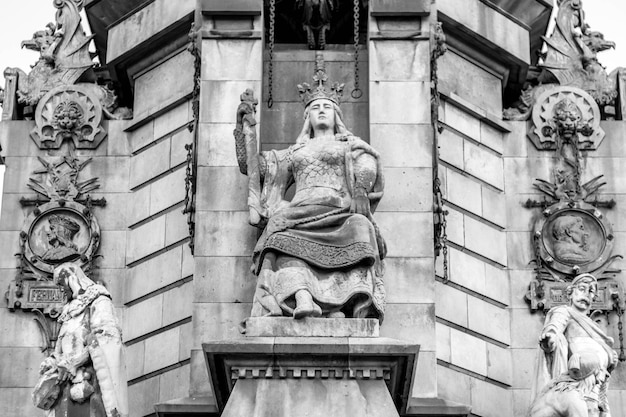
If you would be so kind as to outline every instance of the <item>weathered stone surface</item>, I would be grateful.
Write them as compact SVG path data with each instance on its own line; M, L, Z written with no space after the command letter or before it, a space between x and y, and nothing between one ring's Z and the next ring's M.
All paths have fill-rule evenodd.
M193 287L193 282L188 282L180 286L171 289L163 294L163 326L191 317L192 313Z
M128 275L126 281L126 302L133 300L181 279L184 276L181 271L182 253L182 244L144 262L138 264L128 269Z
M124 268L126 264L126 246L127 232L123 231L101 231L101 239L99 253L103 256L97 260L100 268Z
M469 405L471 400L471 388L472 378L465 374L455 371L443 366L438 366L437 369L438 395L448 400L463 404Z
M381 201L377 208L377 212L423 212L432 210L432 168L414 168L406 167L404 168L386 168L384 172L385 178L385 196Z
M130 148L132 152L136 152L141 149L148 145L155 139L154 132L154 119L136 129L127 133L129 142Z
M440 90L447 93L452 92L480 107L485 110L498 114L502 111L502 81L497 77L452 51L448 51L438 60L438 73ZM458 76L462 73L463 77Z
M256 228L248 225L248 212L237 212L221 211L217 212L205 211L198 211L196 214L196 234L204 237L196 242L195 256L250 256L256 242L257 233Z
M196 200L196 207L198 210L235 211L243 211L248 209L247 203L248 191L248 178L240 172L238 167L199 167L197 172L199 185ZM219 192L219 190L229 190L225 193ZM234 148L234 144L230 145Z
M261 40L253 40L205 39L202 46L202 80L252 80L256 81L262 78L261 60L249 59L252 57L261 56L263 46Z
M511 350L496 345L491 343L486 343L487 351L487 376L492 379L506 384L511 385L512 381L512 358L513 358ZM516 358L514 359L517 361L520 359ZM532 363L532 361L527 363Z
M445 110L443 117L445 124L451 127L455 130L465 135L474 140L479 141L481 132L481 124L480 120L448 101L444 101L443 104Z
M507 252L502 249L507 247L506 233L482 222L480 222L466 215L464 220L465 234L465 246L469 249L498 263L506 267L507 259Z
M436 312L437 316L464 327L468 327L468 295L463 292L444 284L437 282L435 286L437 298L436 307Z
M444 14L507 51L523 62L530 62L530 57L529 38L527 30L502 14L477 0L468 1L460 0L442 0L438 5L439 12Z
M248 88L252 88L256 92L261 91L261 81L202 81L201 87L200 108L200 121L211 123L232 123L235 119L235 111L240 102L239 95ZM298 133L294 130L294 136Z
M426 81L430 79L429 66L427 64L430 53L428 42L424 41L389 40L384 42L371 42L370 61L371 68L370 75L370 81Z
M4 193L2 196L2 202L0 216L0 231L11 231L18 232L23 226L25 221L28 216L29 212L20 205L19 200L25 195L21 193ZM29 194L27 198L36 198L36 194ZM18 235L16 234L14 239L18 239Z
M190 389L189 396L209 395L213 396L206 365L204 353L202 349L193 349L191 352L191 357L190 364L191 368L190 377Z
M460 212L449 207L447 208L448 214L446 218L447 222L447 230L448 240L457 244L461 246L465 246L465 229L464 231L465 216Z
M451 363L462 368L475 372L481 375L487 375L487 344L484 340L454 329L450 329L451 335Z
M136 155L130 160L130 180L129 184L130 188L134 188L161 174L169 169L170 149L171 144L169 140L164 140Z
M154 120L154 140L157 140L185 126L192 118L191 105L191 101L186 101L162 114Z
M495 191L487 187L483 186L481 188L482 210L482 217L502 227L507 227L507 216L505 194L501 192Z
M145 354L144 371L146 374L163 368L178 362L179 352L180 327L176 327L148 338L145 341Z
M160 294L128 307L125 312L124 319L124 332L125 340L131 340L162 327L163 305L163 296Z
M488 416L508 416L513 415L513 410L511 398L511 392L505 388L493 384L488 382L473 378L472 380L471 393L472 401L471 403L473 412L479 415Z
M464 145L464 167L466 171L472 175L501 190L504 190L503 163L502 158L486 150L471 143L467 142Z
M160 375L159 388L159 401L161 402L184 397L189 396L190 365L187 364Z
M432 398L437 396L437 368L436 353L433 351L420 350L419 357L417 361L414 377L414 381L411 392L411 397L416 398Z
M0 414L4 416L29 416L42 415L32 404L32 387L26 388L0 388Z
M183 201L185 196L185 181L186 171L184 166L179 168L154 182L149 185L149 215L154 215ZM139 191L138 189L135 193Z
M370 123L386 123L411 124L428 123L430 119L430 105L429 82L416 82L412 81L402 82L394 82L380 81L382 82L370 83L371 104ZM409 109L404 105L409 102L414 106Z
M191 354L193 334L192 335L193 328L192 323L188 322L180 326L179 357L179 361L189 360Z
M165 215L166 219L165 238L165 246L169 246L189 237L189 229L187 221L188 221L187 215L183 214L182 210L174 210L170 211Z
M292 337L379 337L379 324L377 319L360 319L350 318L346 319L332 318L306 318L298 320L288 317L248 317L245 323L246 329L245 333L247 336Z
M158 403L159 389L159 377L156 376L151 378L138 382L129 386L128 390L129 400L129 409L138 416L145 416L154 413L154 404Z
M128 234L128 239L126 257L127 262L131 263L140 259L164 247L165 240L166 216L162 215L132 230Z
M459 135L447 129L443 131L439 137L439 153L441 160L459 169L464 170L464 139Z
M199 302L252 302L254 293L256 286L256 277L250 272L250 268L252 261L250 256L234 257L221 256L219 257L197 257L195 262L194 283L195 287L193 293L194 301Z
M389 257L426 257L433 256L432 239L433 230L432 225L432 213L421 213L387 212L385 213L376 213L374 217L387 243Z
M446 199L452 203L477 215L482 215L483 208L482 203L481 184L474 179L470 178L448 168L446 176L446 184L447 190L446 195Z
M382 162L385 167L432 167L432 130L430 124L384 124L372 124L370 127L370 144L380 153Z
M506 344L511 344L511 325L510 310L492 305L474 297L468 297L468 320L469 328L488 337Z
M480 128L480 142L486 146L500 154L504 153L504 142L507 140L514 140L514 139L504 135L501 131L497 130L486 123L481 121Z
M387 304L384 321L380 331L381 337L398 338L404 341L420 345L420 351L435 351L436 344L434 304Z
M171 142L170 165L172 168L186 163L187 155L187 150L185 149L185 145L192 144L193 140L193 134L188 128L184 128L171 135Z
M0 388L34 387L37 382L39 374L39 365L45 356L38 347L0 347ZM16 364L19 364L19 371L16 370Z
M139 120L149 114L153 113L155 109L163 108L164 105L177 101L187 94L191 93L193 86L193 73L194 69L193 60L193 56L186 49L176 55L169 57L150 70L135 79L134 109L134 120Z
M245 337L240 330L240 325L245 318L249 317L251 309L251 303L194 303L193 310L193 347L197 346L209 340L222 340L241 339Z
M511 348L521 348L536 349L538 344L537 335L539 335L543 326L544 316L541 314L528 314L528 308L515 308L510 310Z
M451 363L451 328L444 324L437 322L435 328L436 326L436 336L437 340L436 351L437 359L446 362Z
M515 360L512 361L512 378L511 385L515 388L519 388L530 389L532 385L534 377L534 364L536 363L539 350L538 340L536 340L536 346L533 348L515 349L511 349L511 355ZM529 402L526 406L530 406Z
M127 363L127 375L129 380L131 380L141 376L145 374L144 370L145 354L145 340L129 345L127 345L125 349L125 356Z
M256 412L279 417L293 416L295 410L306 409L311 417L340 416L349 416L358 415L363 416L390 417L399 416L386 386L382 380L342 380L326 379L318 380L300 379L296 380L264 379L248 380L244 379L237 382L222 415L226 417L232 417L246 415ZM297 397L298 401L290 406L285 405L284 399Z
M198 166L225 167L234 167L238 166L236 157L234 141L232 134L235 127L235 121L233 118L232 123L200 123L198 128L199 132L198 149Z
M184 0L175 4L164 0L160 0L154 2L138 11L110 29L109 33L107 53L107 62L111 62L162 31L194 10L195 6L195 1L191 0Z
M388 303L432 303L435 299L435 287L433 258L428 257L424 258L402 257L385 258L385 273L384 277L386 292L386 299Z

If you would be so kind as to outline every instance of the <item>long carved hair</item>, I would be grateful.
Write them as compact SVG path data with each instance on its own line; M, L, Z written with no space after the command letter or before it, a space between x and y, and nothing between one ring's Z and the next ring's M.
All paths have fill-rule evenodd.
M308 104L304 111L304 123L301 131L296 140L296 144L302 144L307 142L312 136L313 132L313 128L311 124L309 116L311 104L315 102L315 100ZM334 133L336 134L349 135L353 135L346 127L343 121L343 114L340 108L336 103L332 102L335 115L334 121L335 121Z

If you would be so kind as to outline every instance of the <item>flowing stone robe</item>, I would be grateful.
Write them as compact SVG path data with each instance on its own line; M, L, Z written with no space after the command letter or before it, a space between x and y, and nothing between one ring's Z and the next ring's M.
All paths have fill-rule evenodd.
M386 250L385 244L371 216L354 213L355 194L361 185L366 183L365 192L373 211L382 194L383 182L382 172L377 152L362 140L353 136L337 134L308 140L291 146L287 149L262 153L264 179L261 199L268 212L269 220L254 250L254 271L259 277L252 316L271 315L272 308L268 304L278 305L283 313L292 314L295 307L294 293L302 289L308 290L324 314L341 311L348 317L374 317L383 319L385 293L382 278L382 263ZM284 199L287 189L295 182L296 193L290 202Z

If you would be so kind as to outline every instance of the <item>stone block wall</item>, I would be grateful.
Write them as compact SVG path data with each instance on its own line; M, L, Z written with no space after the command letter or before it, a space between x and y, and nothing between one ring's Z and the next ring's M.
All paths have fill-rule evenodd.
M448 38L449 49L438 61L439 92L443 96L438 117L444 128L439 138L439 171L448 218L449 265L447 281L444 277L442 257L438 259L436 270L436 324L438 388L441 398L471 406L472 415L485 416L515 415L511 388L514 378L516 360L510 347L512 343L511 322L511 294L508 273L510 258L516 258L507 240L508 214L506 209L507 181L504 166L504 149L510 138L511 127L501 119L504 83L511 74L505 62L528 61L528 29L498 10L478 1L463 2L447 0L437 2L439 19ZM490 55L495 50L501 50L506 56L499 60Z
M127 275L125 296L124 337L126 345L130 409L133 416L142 416L154 413L154 404L187 396L189 392L194 260L189 245L189 232L186 215L182 213L184 206L187 151L184 146L193 142L193 133L187 128L193 119L191 100L194 66L193 57L184 46L162 56L147 55L137 64L138 69L134 76L135 95L134 108L136 113L126 128L129 144L129 197L130 207L126 239L126 261Z

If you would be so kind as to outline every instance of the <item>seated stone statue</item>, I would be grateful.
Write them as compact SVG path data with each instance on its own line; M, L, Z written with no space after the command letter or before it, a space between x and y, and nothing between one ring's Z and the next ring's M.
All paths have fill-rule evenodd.
M114 308L109 292L102 286L95 283L87 277L78 265L71 263L64 263L54 269L54 280L64 288L69 300L58 319L61 325L54 352L42 362L40 369L40 377L33 393L34 406L50 411L48 415L58 417L121 417L128 416L126 373L120 329L115 318Z
M249 201L252 217L258 212L259 224L266 224L253 252L253 272L259 276L251 316L292 316L297 319L305 317L342 317L361 318L370 317L382 319L385 295L382 278L382 263L386 250L385 244L372 217L372 212L382 195L383 179L378 153L365 142L348 131L338 104L343 86L335 85L330 89L325 88L326 75L318 61L317 87L313 89L307 84L298 86L305 105L304 124L295 144L286 149L263 152L258 156L260 195L257 203ZM289 202L284 195L293 183L296 192ZM251 183L255 177L254 173L248 172Z
M539 341L540 348L538 358L534 386L530 398L535 397L530 410L530 417L561 417L588 416L611 417L607 398L609 374L618 364L617 354L612 348L613 340L593 321L587 315L597 291L597 280L590 274L581 274L574 279L566 291L570 304L554 307L548 312ZM564 401L570 407L567 412L559 413L559 403ZM574 396L579 405L572 403ZM580 414L578 409L584 409L585 413ZM572 394L563 394L571 390ZM587 403L584 408L581 403Z

